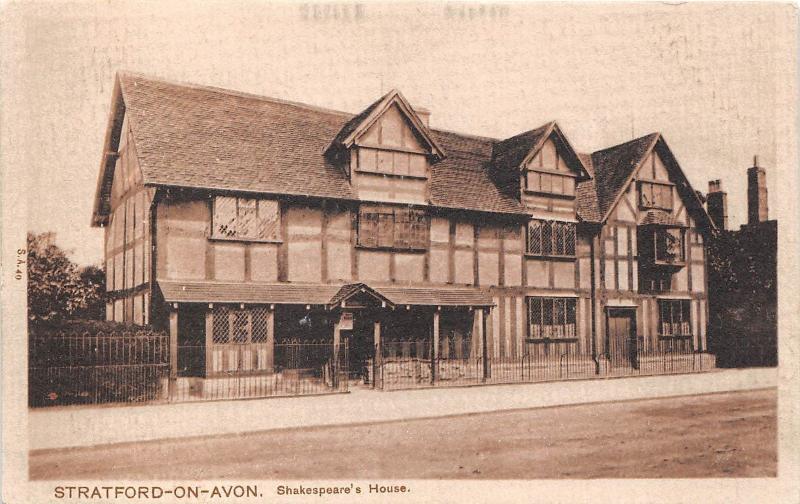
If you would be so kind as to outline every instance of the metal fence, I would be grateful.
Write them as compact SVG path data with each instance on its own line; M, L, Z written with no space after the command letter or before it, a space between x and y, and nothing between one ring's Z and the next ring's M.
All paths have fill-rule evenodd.
M29 405L34 407L73 404L94 404L118 402L134 403L166 399L163 383L169 374L169 361L168 339L166 335L144 331L140 332L88 335L52 334L44 336L29 335Z
M236 367L212 371L205 365L214 358L206 359L206 347L178 347L178 365L173 376L170 375L169 340L165 334L144 331L94 335L86 334L49 334L45 336L29 335L29 405L33 407L84 404L164 402L285 396L346 392L348 388L347 372L348 362L347 341L335 347L332 341L285 341L274 345L272 355L267 358L249 345L227 345L218 355L224 358L224 352L234 353L237 357L223 362L236 362ZM263 365L248 366L260 359Z
M385 341L376 347L376 357L372 363L372 372L377 389L392 390L424 387L484 384L523 383L620 376L651 375L708 371L715 367L713 355L693 351L691 340L661 340L656 348L646 348L642 337L626 342L622 347L600 356L596 360L575 350L574 344L551 341L528 344L525 354L513 356L487 356L469 340L455 342L450 339L440 343L439 355L433 360L431 339Z
M336 347L332 341L289 340L274 344L271 352L261 344L230 344L212 347L208 371L200 376L179 376L173 383L169 393L170 401L210 400L305 395L348 392L348 349L346 340ZM204 369L206 364L205 348L198 348L192 355L202 362Z

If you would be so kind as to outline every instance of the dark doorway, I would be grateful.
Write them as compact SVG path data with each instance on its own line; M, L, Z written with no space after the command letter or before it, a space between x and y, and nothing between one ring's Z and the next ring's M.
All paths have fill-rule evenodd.
M205 305L181 305L178 316L178 341L177 356L178 364L177 375L185 377L200 377L205 376Z
M365 383L369 383L369 368L375 353L374 342L374 328L375 316L368 310L354 312L353 330L342 331L341 336L342 340L347 339L348 345L348 355L349 377L352 379L363 379Z
M609 308L607 318L607 328L609 352L609 357L613 366L630 366L638 370L638 353L636 331L636 308Z

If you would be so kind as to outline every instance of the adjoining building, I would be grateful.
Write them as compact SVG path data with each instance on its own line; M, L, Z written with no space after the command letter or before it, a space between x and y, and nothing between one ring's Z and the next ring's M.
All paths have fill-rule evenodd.
M431 356L478 355L485 359L511 359L540 355L567 355L594 370L619 364L635 366L644 354L672 349L707 352L708 289L705 245L715 227L662 134L655 133L591 153L577 153L556 121L503 140L431 129L429 112L410 104L398 90L390 91L356 115L227 90L168 82L123 72L116 77L91 225L104 227L109 320L155 325L170 332L173 373L208 378L229 373L272 373L275 369L277 344L300 341L349 341L349 372L369 379L370 368L393 342L429 340Z
M717 356L717 364L724 367L777 366L777 221L769 219L765 168L759 165L758 157L754 155L753 166L747 169L748 221L737 230L729 230L727 218L727 197L720 180L709 181L708 211L718 230L709 243L709 281L714 287L709 293L710 316L709 333L709 347Z

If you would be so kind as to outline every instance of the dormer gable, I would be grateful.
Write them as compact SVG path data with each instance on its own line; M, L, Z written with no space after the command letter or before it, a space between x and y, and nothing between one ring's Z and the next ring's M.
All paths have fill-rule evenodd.
M578 181L590 178L589 172L561 130L557 123L553 121L533 130L528 131L499 142L493 147L492 168L495 180L509 192L519 198L522 192L573 199L576 194L576 185Z
M433 163L445 158L445 153L433 137L426 123L398 90L394 89L369 106L363 111L352 118L343 126L326 150L326 155L335 155L340 151L349 149L355 145L361 145L402 150L406 149L425 152Z

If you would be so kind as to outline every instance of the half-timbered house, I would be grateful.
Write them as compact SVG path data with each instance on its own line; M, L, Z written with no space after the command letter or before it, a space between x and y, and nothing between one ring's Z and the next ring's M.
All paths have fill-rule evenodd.
M204 377L275 372L281 357L276 350L282 342L312 340L349 341L350 373L370 378L369 364L380 363L384 346L411 340L429 341L431 358L474 355L488 361L538 355L568 355L597 372L617 361L631 363L639 353L675 345L700 353L706 348L707 290L704 243L713 224L662 135L656 133L589 154L578 153L554 121L507 139L492 139L430 128L428 111L414 107L395 89L355 115L228 90L172 83L123 72L116 78L91 224L104 227L108 320L159 326L170 332L172 375Z

